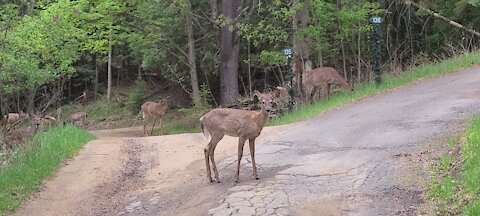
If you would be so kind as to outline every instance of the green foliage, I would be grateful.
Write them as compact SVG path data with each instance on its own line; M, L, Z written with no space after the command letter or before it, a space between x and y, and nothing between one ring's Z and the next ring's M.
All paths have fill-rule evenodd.
M139 112L141 106L144 98L145 98L145 92L147 91L148 87L145 81L144 81L140 79L136 80L134 86L133 90L129 93L126 103L126 107L131 110L135 114Z
M72 65L79 57L79 46L78 41L82 31L76 27L72 17L67 15L78 6L70 1L61 1L54 4L42 11L35 17L26 16L8 31L5 32L4 43L0 50L0 90L8 95L19 91L32 89L43 84L51 82L62 76L71 74L75 71ZM11 17L16 13L10 11L13 7L2 7L2 10L10 10L6 17L10 21L15 19Z
M287 62L287 57L283 55L282 55L280 51L267 51L265 50L261 52L260 57L261 62L268 66L283 65L285 65Z
M23 148L20 148L13 152L9 156L7 165L0 167L0 214L13 211L33 193L40 189L44 180L52 176L57 168L66 160L73 157L86 143L94 138L94 137L83 130L72 126L56 127L44 132L37 134L32 141Z

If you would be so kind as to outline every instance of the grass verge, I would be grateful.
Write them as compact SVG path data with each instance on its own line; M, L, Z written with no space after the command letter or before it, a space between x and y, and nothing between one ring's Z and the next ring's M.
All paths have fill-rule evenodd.
M431 169L433 175L430 183L428 187L427 195L428 199L432 206L432 210L438 215L460 215L475 216L480 215L480 123L480 116L476 116L470 122L462 139L453 137L448 142L447 152L442 155L432 164Z
M298 107L295 111L285 114L269 121L268 125L279 125L291 123L313 117L320 113L348 103L354 101L370 96L381 93L387 90L395 88L403 85L408 84L424 79L442 75L477 65L480 65L480 52L471 52L448 59L436 64L427 64L416 67L406 71L400 76L384 76L382 84L378 85L374 83L368 83L357 86L351 94L342 93L331 96L329 100L321 101L311 105L306 105Z
M13 211L19 207L31 194L41 188L43 180L53 175L56 169L66 160L73 157L86 143L94 138L94 137L83 130L76 127L68 125L64 127L56 127L44 132L37 134L31 142L23 148L19 148L13 152L8 156L8 161L5 166L0 167L0 215Z

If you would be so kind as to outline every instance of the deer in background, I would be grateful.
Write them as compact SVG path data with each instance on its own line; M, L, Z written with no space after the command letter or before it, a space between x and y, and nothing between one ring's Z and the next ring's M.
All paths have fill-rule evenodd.
M40 123L36 120L38 119L33 119L30 127L20 128L10 131L5 134L5 144L6 144L5 148L11 148L14 144L18 144L26 142L36 134L40 126Z
M29 114L27 113L23 113L23 111L20 111L20 113L9 113L3 117L6 123L11 125L16 124L25 119L29 118Z
M346 90L350 92L353 90L352 86L348 82L348 81L339 74L334 68L330 67L320 67L307 72L304 76L303 83L308 101L313 102L315 98L316 93L322 84L326 86L327 96L327 100L330 93L330 87L335 84L342 86Z
M48 115L41 116L37 115L33 118L41 125L39 126L48 125L54 125L52 124L56 123L56 118L52 116Z
M65 119L67 120L63 123L65 124L65 122L69 122L75 124L77 122L84 124L86 120L87 116L87 113L85 112L76 112L71 114Z
M168 103L167 101L168 97L162 99L157 102L148 101L144 103L141 107L141 110L144 123L143 131L145 136L149 136L148 135L146 131L147 124L150 117L153 117L153 123L150 135L154 132L153 131L156 121L157 118L159 118L160 130L160 135L163 135L163 117L165 114L168 108Z
M261 103L261 111L253 111L224 108L217 108L212 110L201 117L200 121L205 137L211 136L211 139L204 149L205 158L207 173L207 177L210 182L213 182L211 175L210 162L211 162L215 176L216 181L220 182L214 158L214 151L219 141L226 135L234 137L239 137L238 148L238 156L236 177L236 181L239 182L240 164L243 154L243 148L246 141L248 138L253 169L253 175L257 180L258 177L255 160L255 139L259 136L269 117L268 111L271 109L273 98L272 93L267 93L263 94L257 91L254 91Z

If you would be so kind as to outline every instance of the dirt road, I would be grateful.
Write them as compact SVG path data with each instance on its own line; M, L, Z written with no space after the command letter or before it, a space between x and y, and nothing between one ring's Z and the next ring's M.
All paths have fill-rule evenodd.
M237 141L233 138L224 138L217 148L216 156L222 183L210 183L206 180L203 154L202 150L207 141L199 134L188 134L141 138L141 128L119 129L93 132L99 139L88 144L77 157L59 170L54 178L46 182L44 189L15 214L20 215L244 215L416 215L417 206L422 202L422 188L402 183L401 179L409 168L395 156L423 149L427 143L447 132L480 110L480 67L438 78L427 80L411 86L403 87L382 95L369 98L327 113L310 120L290 125L266 128L260 137L256 151L260 180L255 180L251 175L251 164L245 160L242 164L241 183L234 183ZM249 153L246 149L244 159L249 160Z

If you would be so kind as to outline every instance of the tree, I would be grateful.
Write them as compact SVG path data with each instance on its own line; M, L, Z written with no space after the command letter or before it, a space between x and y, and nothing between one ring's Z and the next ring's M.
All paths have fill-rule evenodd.
M236 25L238 23L241 11L243 0L225 0L222 2L221 9L222 15L225 20L225 24L221 27L220 50L220 80L221 104L226 105L234 103L237 99L238 95L238 65L240 46L240 41L237 32L238 31Z

